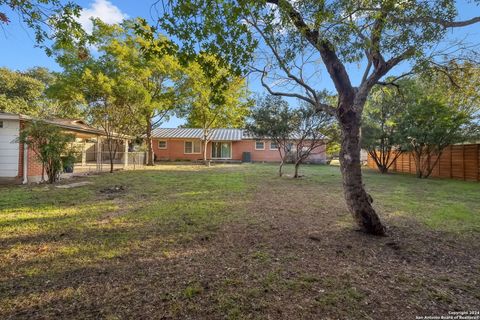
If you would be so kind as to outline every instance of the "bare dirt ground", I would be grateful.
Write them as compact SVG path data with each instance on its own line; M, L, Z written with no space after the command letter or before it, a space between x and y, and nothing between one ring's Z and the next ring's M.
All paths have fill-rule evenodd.
M209 224L192 232L173 236L172 230L178 230L178 221L160 227L154 222L133 228L135 249L112 258L81 265L72 265L60 272L32 278L12 278L1 282L0 294L6 307L0 314L3 319L314 319L413 319L417 316L446 315L453 311L480 310L480 238L476 232L466 236L429 228L415 219L387 213L382 216L388 227L388 237L374 237L355 231L338 188L325 192L308 176L304 179L293 183L288 179L263 179L247 176L248 190L238 195L229 195L230 205L224 208L225 215L234 210L232 218L217 224ZM47 241L41 237L24 239L30 243ZM188 225L197 223L185 215L182 223ZM96 232L92 237L101 238ZM57 234L57 241L64 241Z

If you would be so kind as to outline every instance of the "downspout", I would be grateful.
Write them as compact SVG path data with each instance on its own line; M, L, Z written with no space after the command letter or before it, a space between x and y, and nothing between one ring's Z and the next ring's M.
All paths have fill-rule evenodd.
M23 179L22 184L27 184L28 182L28 172L27 174L28 166L28 145L26 144L24 144L23 165Z

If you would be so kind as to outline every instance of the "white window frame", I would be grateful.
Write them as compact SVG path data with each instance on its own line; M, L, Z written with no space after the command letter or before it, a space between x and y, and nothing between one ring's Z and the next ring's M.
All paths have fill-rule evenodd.
M272 150L278 150L278 145L279 144L273 141L270 141L269 145L269 149ZM277 146L276 148L272 148L272 144L276 144Z
M168 148L168 144L167 140L158 140L158 147L160 150L164 150ZM165 142L165 147L161 147L160 144L161 142Z
M197 140L185 140L184 143L184 154L201 154L202 148L202 146L201 141ZM187 142L191 142L192 144L192 152L188 153L186 151L186 144ZM195 152L195 144L196 142L199 143L199 152Z
M255 146L255 150L265 150L265 141L257 140L254 141ZM257 148L257 143L260 142L264 145L263 146L262 148Z

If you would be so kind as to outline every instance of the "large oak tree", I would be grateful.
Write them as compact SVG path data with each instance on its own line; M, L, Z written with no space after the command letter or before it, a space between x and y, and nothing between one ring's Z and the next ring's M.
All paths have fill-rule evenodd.
M385 234L385 229L372 205L372 198L367 194L363 183L360 162L360 127L363 109L371 89L376 85L399 64L407 62L414 66L429 66L429 62L439 63L438 52L433 48L440 48L443 57L452 58L453 53L462 53L461 47L454 45L452 51L440 43L446 36L449 29L462 27L480 22L480 16L458 21L456 1L451 0L437 1L415 0L398 1L394 0L332 0L328 1L308 0L268 0L264 1L244 0L163 0L164 15L158 21L162 27L181 41L183 51L192 54L200 49L221 55L227 63L237 65L239 70L251 70L259 72L263 86L272 94L301 99L336 117L342 133L340 159L346 203L359 227L368 233L380 235ZM325 78L320 75L325 70L336 89L337 101L333 104L325 104L319 99L318 92ZM363 70L363 76L358 83L353 83L351 74L359 65ZM319 61L323 62L323 67L319 67Z

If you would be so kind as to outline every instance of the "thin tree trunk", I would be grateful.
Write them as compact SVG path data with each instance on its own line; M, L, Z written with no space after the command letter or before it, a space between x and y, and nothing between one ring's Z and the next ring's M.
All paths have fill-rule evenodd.
M114 171L114 165L112 157L110 155L110 173L113 173Z
M204 163L206 166L210 166L210 161L207 160L207 156L208 140L207 142L206 136L204 140L203 153L203 159ZM193 148L193 145L192 146Z
M388 167L384 166L386 165L381 164L379 167L380 173L382 174L386 174L388 171Z
M414 158L416 166L416 177L421 179L423 176L421 160L421 156L422 156L420 152L414 151Z
M372 206L373 201L370 195L365 191L362 179L362 175L360 159L360 137L359 133L360 127L360 114L352 108L345 109L339 107L339 119L342 132L342 140L340 154L340 164L343 180L344 194L348 208L357 224L364 232L376 235L385 235L385 229Z
M151 122L149 117L147 117L146 139L147 147L147 166L152 166L154 165L153 146L152 135L152 131Z
M286 153L283 155L281 150L280 144L278 147L278 150L280 158L279 171L278 170L279 176L280 177L284 176L283 175L283 171L282 171L284 163L285 163Z
M300 163L301 163L300 161L296 161L295 163L294 174L294 178L299 178L299 173L298 175L299 169Z

